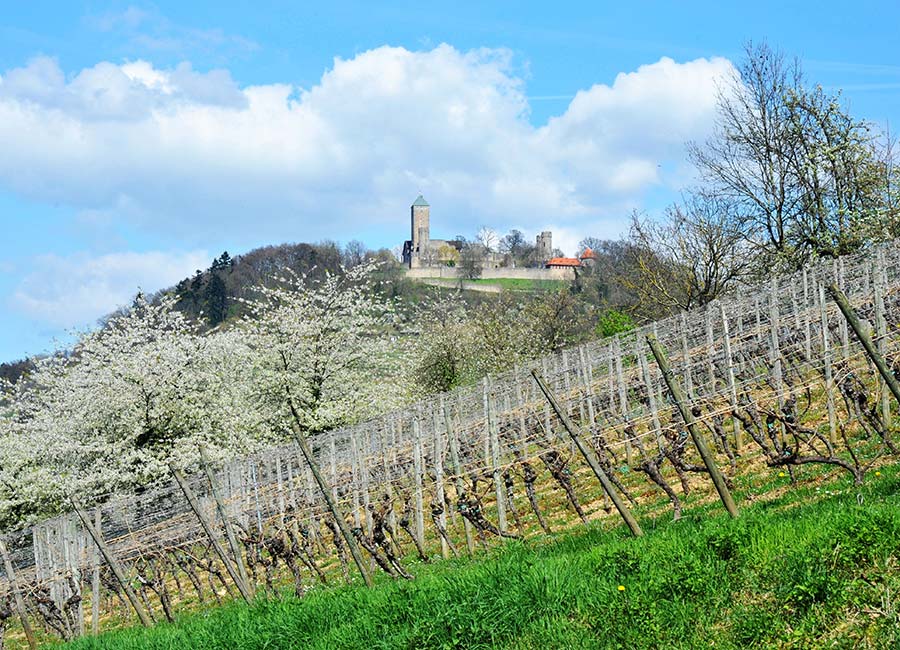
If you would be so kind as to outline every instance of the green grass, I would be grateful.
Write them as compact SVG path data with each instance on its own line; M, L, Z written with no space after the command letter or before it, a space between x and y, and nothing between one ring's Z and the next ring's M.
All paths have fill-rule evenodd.
M822 486L816 496L805 491L788 492L775 499L742 504L741 518L729 520L719 507L693 509L681 522L642 519L646 537L630 539L622 526L557 535L544 543L513 543L478 558L413 565L414 582L380 581L374 588L348 587L315 590L302 599L289 597L259 601L250 607L236 603L216 610L183 616L176 624L120 631L71 643L72 650L145 648L244 649L313 648L566 648L817 648L900 647L900 471L891 466L856 490L843 477Z

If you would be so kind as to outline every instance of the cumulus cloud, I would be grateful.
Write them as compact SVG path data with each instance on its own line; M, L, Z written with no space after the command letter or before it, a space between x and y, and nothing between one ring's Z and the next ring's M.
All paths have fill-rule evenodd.
M564 227L625 217L630 208L639 206L643 194L668 183L662 171L682 161L684 140L703 138L710 130L718 78L732 71L731 63L718 57L681 63L666 58L577 93L565 111L538 128L531 123L525 86L508 51L484 49L464 52L444 44L425 52L384 46L347 59L338 58L311 89L279 84L239 87L225 70L200 73L185 65L162 70L143 60L119 64L103 62L68 77L52 59L41 58L2 75L0 86L0 186L34 200L58 202L92 214L194 237L213 223L239 237L251 233L277 237L291 222L295 239L354 238L362 229L390 225L402 238L408 204L418 191L424 192L433 205L435 231L445 224L447 235L470 231L481 223L535 229L548 222Z
M30 270L13 294L12 301L15 307L37 320L62 328L82 327L90 324L98 318L128 304L139 289L150 292L172 285L195 271L208 265L209 257L206 251L199 250L182 253L156 252L137 253L131 252L92 256L85 254L67 256L45 255L35 259Z

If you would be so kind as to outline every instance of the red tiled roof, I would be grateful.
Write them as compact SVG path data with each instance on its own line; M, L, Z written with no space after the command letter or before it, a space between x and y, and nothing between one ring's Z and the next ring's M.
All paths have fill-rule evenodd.
M553 258L547 261L545 266L549 268L550 267L580 267L581 263L579 259L574 258L556 257L558 258Z
M593 252L589 247L585 249L580 257L581 260L588 259L596 259L598 258L597 254Z

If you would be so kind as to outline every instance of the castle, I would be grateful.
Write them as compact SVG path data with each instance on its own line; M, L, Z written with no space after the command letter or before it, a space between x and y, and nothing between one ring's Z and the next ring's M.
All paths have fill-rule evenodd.
M430 238L430 205L420 193L410 208L411 238L403 243L402 261L411 269L439 266L454 265L464 245L461 240L439 240ZM543 231L536 238L536 260L540 268L553 259L552 250L552 231ZM491 251L483 254L482 266L486 268L500 268L504 260L502 255Z
M466 243L460 240L439 240L430 238L430 205L420 193L410 207L411 236L404 242L402 250L402 262L408 267L407 276L417 278L447 278L458 277L457 263ZM481 278L508 278L565 280L574 279L577 269L592 265L597 256L588 248L578 258L553 257L552 231L542 231L535 239L535 267L518 268L504 265L506 259L504 255L491 251L482 251L479 261Z

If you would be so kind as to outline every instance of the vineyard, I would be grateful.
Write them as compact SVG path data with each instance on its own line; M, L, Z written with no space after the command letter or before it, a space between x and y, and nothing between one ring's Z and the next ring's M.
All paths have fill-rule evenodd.
M891 243L860 256L824 262L697 311L683 313L629 333L581 346L361 424L317 435L221 466L172 467L172 483L134 494L100 495L72 505L76 511L6 535L1 546L5 570L1 614L7 642L38 644L140 623L148 625L196 608L291 589L300 596L318 584L371 581L374 571L402 580L414 578L413 567L434 558L474 554L505 539L531 538L604 518L621 518L635 537L643 534L633 508L650 503L668 504L673 519L682 518L684 496L702 494L702 503L741 516L731 493L734 473L774 468L791 480L808 465L824 466L862 483L868 470L899 451L892 437L900 370L900 245Z

